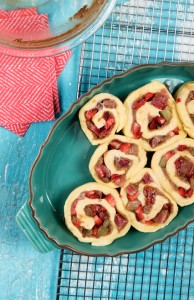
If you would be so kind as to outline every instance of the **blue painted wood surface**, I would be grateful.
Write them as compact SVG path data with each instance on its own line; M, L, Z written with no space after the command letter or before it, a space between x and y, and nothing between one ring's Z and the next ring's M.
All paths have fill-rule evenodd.
M38 253L31 245L15 222L15 216L23 204L29 198L28 179L31 166L38 153L40 146L44 141L54 122L47 122L35 123L31 125L24 138L19 137L0 126L0 300L21 300L25 299L32 300L36 299L41 300L55 299L56 295L58 268L60 251L58 250L45 254ZM59 78L58 82L59 94L61 103L62 113L66 112L76 99L76 94L79 65L80 47L73 49L73 54Z

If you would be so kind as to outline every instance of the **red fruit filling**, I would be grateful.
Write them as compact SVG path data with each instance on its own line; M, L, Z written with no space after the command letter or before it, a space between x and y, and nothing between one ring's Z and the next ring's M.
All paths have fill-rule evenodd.
M146 203L147 205L152 204L156 203L155 202L155 197L157 193L158 190L157 189L150 186L145 186L143 190L144 195L146 199Z
M109 169L104 165L102 164L103 165L98 165L98 163L95 167L95 170L98 176L102 181L106 183L110 182L111 178L111 173Z
M149 92L143 97L147 100L145 101L151 100L151 99L154 95L154 93Z
M93 191L89 191L85 193L85 195L87 198L94 199L98 199L102 198L102 192L94 190Z
M136 110L143 106L146 102L146 99L143 97L139 99L140 100L135 101L132 107L132 108Z
M143 193L145 197L145 204L143 207L142 203L136 198L139 196L138 187L140 183L141 182L134 184L130 184L126 187L127 197L129 201L128 202L126 206L126 209L130 211L135 213L136 217L137 220L147 225L152 225L156 223L164 223L170 214L171 210L171 205L170 203L166 203L162 208L160 212L156 215L156 217L151 220L147 221L144 221L144 214L149 214L156 199L155 200L156 195L164 195L156 188L148 185L144 186ZM149 182L153 181L149 174L145 174L142 180L145 183L144 181Z
M103 222L98 215L95 215L94 217L95 225L100 226Z
M75 227L79 228L81 223L77 218L78 217L74 216L72 218L72 222Z
M102 211L107 210L105 209L99 205L95 205L97 204L93 205L92 206L92 211L96 213L98 212L98 213ZM94 215L95 215L95 214L94 213Z
M178 176L180 176L183 180L187 180L187 181L194 176L194 166L193 162L189 159L185 157L180 156L175 162L175 166L177 170Z
M95 170L97 175L103 182L107 183L111 181L118 186L121 187L124 185L126 178L125 174L120 175L118 174L111 174L110 170L108 169L104 163L104 158L102 157L104 156L100 157L95 167ZM123 143L117 140L113 140L109 143L108 150L116 149L126 154L137 155L138 155L138 146L135 144L127 143ZM129 159L124 157L115 157L114 159L114 163L117 169L119 170L123 169L126 173L127 171L130 167L132 163L133 162Z
M164 209L162 209L153 219L154 222L162 224L163 223L166 221L170 213L168 210Z
M147 225L154 225L156 223L162 224L166 221L170 214L171 210L171 204L169 203L167 204L165 204L162 209L153 219L148 221L144 221L143 223Z
M151 176L147 173L146 173L142 179L143 183L145 184L149 184L149 183L153 182L153 180Z
M152 220L148 220L150 221L144 221L143 223L146 225L150 226L155 224L156 223Z
M130 184L125 188L127 195L127 197L129 201L133 201L139 196L138 187L134 186L136 185Z
M139 204L138 208L135 210L135 214L138 221L139 221L143 220L144 216L143 215L143 208L142 204Z
M110 220L110 216L106 209L102 205L92 204L85 206L84 210L86 215L94 218L94 222L95 224L93 228L91 229L86 229L81 226L81 222L77 217L76 208L78 201L82 201L85 197L92 199L98 198L97 199L105 198L108 203L113 207L116 207L116 201L114 197L110 194L105 195L100 191L96 190L92 190L90 191L82 192L77 199L73 201L71 209L71 215L72 223L73 223L75 227L77 227L82 234L83 237L90 237L94 236L98 238L102 236L106 236L108 234L112 231L112 226ZM116 213L114 221L118 228L118 230L120 230L124 228L128 222L128 220L122 215L118 213Z
M182 99L178 98L176 99L176 103L178 103L182 101L180 100Z
M100 129L97 128L92 121L86 121L87 127L91 132L92 130L92 134L93 133L95 137L98 137L100 133Z
M106 121L105 125L101 128L97 128L93 122L92 123L92 118L96 113L99 110L95 109L93 109L88 111L87 111L85 115L86 116L86 120L87 128L93 133L95 138L103 138L110 134L115 124L115 119L113 115L109 112L105 112L103 115L104 120Z
M181 162L178 158L174 163L177 170L181 167Z
M159 128L157 127L162 127L166 122L166 121L163 117L157 116L155 117L154 117L151 121L148 126L150 130L155 129Z
M186 194L188 198L192 197L193 193L193 189L190 188L187 192L187 194Z
M186 191L183 187L179 187L179 193L182 197L186 198Z
M76 216L76 208L78 201L79 200L75 200L72 204L71 209L71 214L72 216Z
M177 148L178 151L183 151L189 148L188 147L187 145L179 145Z
M120 187L124 186L124 184L126 180L126 176L124 175L112 174L111 177L111 181L116 185Z
M86 215L94 218L94 222L95 224L93 228L91 229L86 229L81 226L81 222L78 220L76 216L72 216L72 222L80 231L84 237L88 237L95 236L98 238L99 237L104 236L111 232L112 228L111 224L110 223L110 218L109 214L105 208L100 205L94 205L90 204L92 205L87 205L84 209Z
M161 168L165 168L166 166L167 161L175 154L175 151L173 150L168 151L165 155L162 156L162 157L159 164Z
M175 128L174 130L170 131L167 135L167 136L162 135L153 137L149 142L150 146L154 149L154 148L162 143L167 139L165 138L172 138L174 136L179 134L179 128ZM155 121L151 121L149 124L149 129L154 129L158 128L159 124L158 126L157 123Z
M180 157L174 162L177 172L178 176L184 181L190 183L191 188L187 190L185 188L181 187L179 187L179 194L184 198L189 198L193 195L194 183L194 166L193 162L189 159L184 157Z
M178 188L180 196L184 198L188 198L192 197L193 193L194 185L194 165L192 161L185 157L181 156L174 162L177 172L177 174L182 180L187 182L190 183L191 188L187 190L185 188L181 187ZM183 151L182 149L181 151Z
M114 100L110 99L104 99L103 101L98 103L95 108L89 110L85 112L85 116L86 120L90 121L97 112L104 107L112 109L116 108L116 102Z
M175 128L173 131L175 134L176 135L180 134L179 133L179 128Z
M163 207L163 209L165 209L169 210L170 208L170 204L164 204Z
M121 157L117 158L119 157L115 157L114 162L114 163L117 168L118 169L127 168L131 165L132 161L126 158Z
M148 128L151 130L157 129L158 125L157 127L157 123L153 120L148 124Z
M116 202L114 197L110 194L109 194L105 196L106 201L113 207L117 206L116 205Z
M141 126L135 121L136 122L133 122L131 129L133 135L135 139L137 139L141 138L142 134L141 130Z
M114 221L118 228L118 230L120 230L124 228L128 222L128 220L123 216L117 213L115 216Z
M114 118L110 117L107 119L105 126L104 124L104 128L106 129L110 129L109 128L114 126L115 122Z
M168 103L168 94L166 90L164 89L159 92L155 93L151 101L151 104L159 109L164 110Z
M91 229L86 229L81 226L81 222L78 220L76 216L72 216L72 222L80 231L84 237L89 237L94 236L98 238L102 236L105 236L111 232L112 228L110 221L110 216L106 210L105 208L100 205L87 205L84 209L87 216L92 217L94 218L95 226ZM118 228L118 230L120 230L124 228L128 222L128 221L125 217L118 213L116 213L114 220ZM109 194L105 196L106 200L115 205L115 200L113 196Z
M96 236L98 231L98 226L94 226L93 231L93 235Z
M124 143L114 140L109 144L109 150L114 149L118 150L118 149L126 154L134 155L137 156L138 154L138 145L131 143Z
M135 101L132 107L132 108L136 110L143 106L147 101L151 100L151 98L155 95L152 93L148 93L146 94L139 99Z
M94 108L93 109L86 111L85 115L86 119L87 120L91 120L93 117L98 111L98 109Z
M129 143L122 143L119 148L119 150L125 153L126 154L128 154L131 148L131 144Z
M171 131L166 135L170 138L174 137L174 136L179 134L179 128L175 128L175 129Z
M103 116L103 117L106 121L105 125L101 128L100 129L99 138L103 138L110 134L111 131L115 124L115 120L113 115L108 112L105 112Z
M169 160L175 153L175 151L173 150L171 150L167 152L164 156L166 160Z

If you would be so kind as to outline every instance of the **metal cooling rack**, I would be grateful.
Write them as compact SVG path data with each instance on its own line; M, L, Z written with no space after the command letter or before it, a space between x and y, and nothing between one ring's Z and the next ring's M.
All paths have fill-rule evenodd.
M114 11L102 27L90 38L83 44L81 54L78 91L78 97L106 78L130 68L135 65L149 63L157 63L163 61L194 61L194 0L149 1L133 0L118 0ZM162 244L158 244L141 253L129 255L124 255L114 258L81 256L67 250L61 251L57 295L58 300L108 299L137 300L194 300L194 223L185 230L180 232L175 236L167 240Z

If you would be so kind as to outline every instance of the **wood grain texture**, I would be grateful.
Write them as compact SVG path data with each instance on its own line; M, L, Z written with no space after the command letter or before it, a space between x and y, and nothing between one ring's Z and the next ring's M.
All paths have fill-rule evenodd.
M60 251L57 250L46 254L40 254L32 247L15 222L15 215L29 196L28 181L29 172L32 164L39 151L40 146L44 141L48 134L50 129L54 122L33 123L23 139L5 129L0 126L0 300L8 299L13 300L26 299L30 300L39 299L44 300L55 299L56 292L59 257ZM76 99L76 91L79 65L80 47L77 47L74 51L72 56L58 80L59 94L62 109L62 113L68 110L70 106Z

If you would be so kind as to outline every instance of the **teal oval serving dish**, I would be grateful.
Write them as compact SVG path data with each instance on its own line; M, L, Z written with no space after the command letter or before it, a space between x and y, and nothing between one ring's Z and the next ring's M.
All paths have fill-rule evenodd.
M92 89L75 102L67 113L59 118L51 130L47 139L42 146L38 155L32 167L29 180L30 192L30 199L22 208L19 212L16 218L18 224L29 239L39 251L44 252L57 248L67 248L82 254L96 256L113 256L125 253L132 253L144 250L149 247L155 244L163 241L185 227L190 223L194 221L194 204L183 208L179 207L179 212L176 218L165 228L153 233L142 233L132 228L125 236L116 240L110 245L102 247L94 247L89 244L79 242L67 228L64 222L63 209L65 200L73 189L87 182L94 181L89 172L88 167L90 158L96 148L92 146L81 129L78 118L79 109L91 98L96 94L103 92L110 93L124 100L130 92L148 83L153 80L158 80L169 86L170 92L174 92L183 83L189 81L194 80L194 64L186 63L163 63L154 65L142 65L131 69L124 73L114 76L98 85Z

